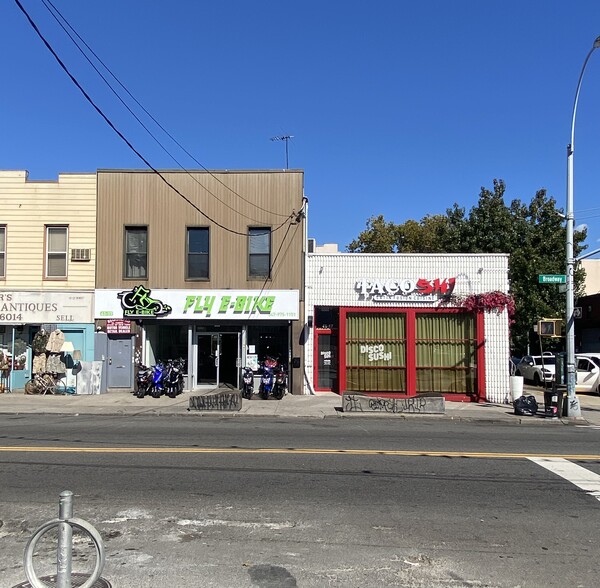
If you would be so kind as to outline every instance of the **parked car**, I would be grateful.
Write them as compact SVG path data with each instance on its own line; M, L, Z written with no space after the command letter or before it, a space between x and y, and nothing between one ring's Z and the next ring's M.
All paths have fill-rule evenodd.
M577 376L576 381L576 392L591 392L600 394L600 353L579 353L575 355L576 372Z
M527 355L522 358L517 367L516 371L516 375L523 376L525 381L530 381L537 386L544 384L550 383L554 380L555 372L555 357L550 355L538 356Z

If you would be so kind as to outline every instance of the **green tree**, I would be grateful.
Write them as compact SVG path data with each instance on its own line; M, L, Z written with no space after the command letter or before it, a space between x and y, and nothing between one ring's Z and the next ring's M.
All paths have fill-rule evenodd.
M386 222L383 215L368 218L366 225L366 230L360 233L358 237L347 246L347 250L351 252L366 253L394 253L398 252L397 243L398 239L397 232L397 226L392 222Z
M428 215L419 221L409 220L399 225L386 221L382 215L370 218L366 229L347 247L348 251L358 252L487 253L508 253L510 289L515 302L515 314L511 332L512 345L515 351L525 352L529 342L535 343L532 327L540 318L564 317L566 297L558 293L558 286L538 284L538 274L564 274L566 270L566 231L562 209L557 208L555 199L547 195L546 190L539 190L528 204L516 198L507 205L505 201L505 183L501 180L494 180L492 190L482 187L477 204L466 214L465 209L455 204L442 215ZM575 232L575 256L579 255L585 248L586 232ZM586 273L579 266L575 273L576 295L581 294Z

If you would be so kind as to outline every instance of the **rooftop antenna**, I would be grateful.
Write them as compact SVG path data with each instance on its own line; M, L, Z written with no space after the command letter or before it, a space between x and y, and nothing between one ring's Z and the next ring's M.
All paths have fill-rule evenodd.
M294 137L291 135L280 135L282 136L277 136L271 137L270 141L283 141L285 142L286 164L286 169L289 169L288 148L288 144L289 140Z

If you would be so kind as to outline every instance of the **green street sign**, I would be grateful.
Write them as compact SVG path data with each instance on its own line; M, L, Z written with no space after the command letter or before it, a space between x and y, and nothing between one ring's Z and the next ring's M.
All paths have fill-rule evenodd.
M539 284L566 284L566 275L539 275Z

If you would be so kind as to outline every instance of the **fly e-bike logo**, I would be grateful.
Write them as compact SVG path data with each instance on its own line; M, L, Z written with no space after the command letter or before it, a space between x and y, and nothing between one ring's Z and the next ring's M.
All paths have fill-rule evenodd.
M151 290L141 285L137 285L131 290L118 293L117 296L121 301L121 305L123 309L123 316L127 318L155 318L167 315L172 311L171 306L165 304L161 301L150 297Z

